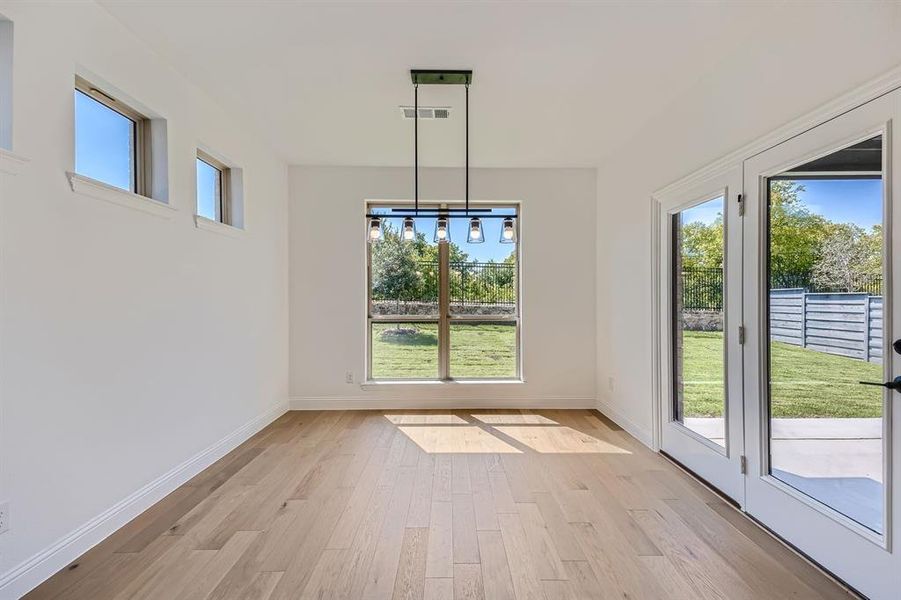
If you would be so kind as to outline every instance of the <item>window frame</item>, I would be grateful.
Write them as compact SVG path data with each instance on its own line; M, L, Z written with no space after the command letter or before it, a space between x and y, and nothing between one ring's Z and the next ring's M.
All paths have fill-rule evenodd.
M195 169L195 215L201 218L212 220L225 225L232 225L231 192L231 167L202 149L198 148L196 152ZM216 203L216 214L214 220L199 214L199 198L196 192L197 164L196 161L200 161L215 169L219 174L219 197Z
M128 191L151 199L152 188L151 139L151 119L82 77L76 75L74 90L97 102L131 121L134 140L134 146L131 159L133 167L131 187ZM79 176L92 179L89 175L81 174L76 172ZM76 120L74 129L76 137L78 126ZM77 153L75 159L77 163Z
M366 270L365 282L366 288L366 334L365 384L403 383L423 383L488 382L513 383L522 382L521 305L522 291L521 272L521 247L520 224L522 212L520 202L471 202L470 205L483 209L513 210L516 230L514 247L516 268L515 273L516 302L513 313L506 315L483 315L453 314L450 309L450 293L449 276L450 272L449 247L447 243L438 243L439 272L438 281L438 313L431 315L376 315L373 311L372 288L372 261L371 244L368 239L368 220L364 220L367 228L365 240ZM412 324L417 323L434 323L438 325L438 378L377 378L373 376L372 328L374 323ZM485 377L452 377L450 359L451 343L450 334L451 324L464 324L487 323L513 323L515 327L515 373L511 376ZM387 208L412 209L413 205L407 201L368 201L364 203L367 215L372 209ZM420 203L420 209L462 208L464 203L460 201Z

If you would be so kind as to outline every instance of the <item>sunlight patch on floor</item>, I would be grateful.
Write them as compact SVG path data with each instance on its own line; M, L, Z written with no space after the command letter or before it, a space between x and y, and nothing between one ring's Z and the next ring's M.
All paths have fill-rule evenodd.
M397 413L393 414L385 414L385 418L397 425L466 425L467 421L456 415L448 413Z
M471 417L485 424L498 425L538 424L545 425L559 425L556 421L538 414L523 414L519 413L503 414L484 414L472 413Z
M494 428L502 434L540 453L585 453L608 454L631 454L631 452L613 444L598 439L569 427L563 426L536 427L524 426L498 426Z
M428 453L494 453L519 454L523 452L484 430L475 426L444 425L444 426L422 425L402 426L398 428L423 450Z

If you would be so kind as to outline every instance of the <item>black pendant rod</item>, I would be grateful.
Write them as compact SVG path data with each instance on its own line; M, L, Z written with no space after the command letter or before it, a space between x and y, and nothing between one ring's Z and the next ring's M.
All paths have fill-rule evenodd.
M415 211L418 215L419 210L418 205L418 178L419 174L418 169L418 82L414 86L414 201Z
M469 212L469 85L467 82L465 85L465 203L466 211Z

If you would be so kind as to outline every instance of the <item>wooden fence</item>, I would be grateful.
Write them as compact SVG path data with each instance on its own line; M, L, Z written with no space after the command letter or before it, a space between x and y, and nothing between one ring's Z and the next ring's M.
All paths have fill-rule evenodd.
M850 357L877 363L882 363L883 335L883 298L865 293L809 293L803 288L771 289L770 296L770 334L772 339L822 352Z

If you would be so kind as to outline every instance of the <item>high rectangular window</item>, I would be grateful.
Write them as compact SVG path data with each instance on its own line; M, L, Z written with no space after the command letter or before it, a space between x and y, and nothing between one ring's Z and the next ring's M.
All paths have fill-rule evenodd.
M78 174L133 193L150 196L150 173L149 132L150 120L118 100L82 79L77 77L74 94L75 112L75 170Z
M404 232L404 218L391 215L410 206L369 204L368 213L382 216L378 240L368 244L368 379L375 380L519 379L521 375L519 351L519 250L518 237L519 217L516 205L478 206L489 210L480 214L482 243L468 243L471 224L467 218L451 218L440 232L436 220L436 210L462 208L458 205L428 205L427 216L414 217L415 232Z
M228 166L204 152L198 150L196 161L196 175L197 215L220 223L231 224L230 213L229 194L230 170Z

